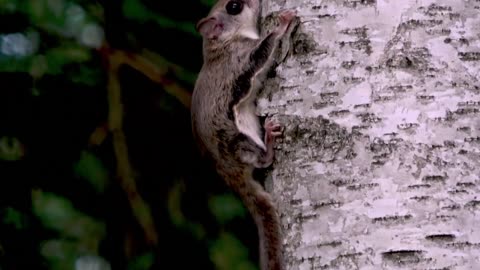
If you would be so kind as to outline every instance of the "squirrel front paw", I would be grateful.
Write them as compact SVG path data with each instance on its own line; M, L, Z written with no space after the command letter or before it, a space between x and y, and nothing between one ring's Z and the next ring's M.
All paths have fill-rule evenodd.
M282 35L286 33L288 28L295 19L297 14L296 10L290 9L286 9L288 10L282 10L278 15L279 25L277 29L277 32Z

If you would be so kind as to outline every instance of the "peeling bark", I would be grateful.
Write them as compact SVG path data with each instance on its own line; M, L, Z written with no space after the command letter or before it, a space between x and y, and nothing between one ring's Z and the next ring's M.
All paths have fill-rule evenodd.
M274 115L285 127L284 138L278 144L272 177L267 182L267 188L274 196L282 219L287 269L480 269L480 195L480 97L480 0L306 0L300 1L264 0L264 14L286 8L296 7L302 23L293 40L293 52L276 71L276 76L268 81L263 95L258 101L260 115Z

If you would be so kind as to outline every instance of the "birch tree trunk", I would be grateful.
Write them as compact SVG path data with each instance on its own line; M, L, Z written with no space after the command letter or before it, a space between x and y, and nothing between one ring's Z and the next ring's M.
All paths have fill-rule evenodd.
M277 70L277 75L269 81L259 103L260 115L274 115L285 126L284 137L278 144L272 177L267 182L267 188L274 196L282 221L287 269L480 269L480 81L480 0L264 0L264 15L281 9L296 7L302 23L294 36L293 53Z

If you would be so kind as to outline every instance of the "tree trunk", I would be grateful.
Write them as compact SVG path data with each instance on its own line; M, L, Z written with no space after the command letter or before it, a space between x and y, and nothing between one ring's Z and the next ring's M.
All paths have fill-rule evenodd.
M293 39L293 52L276 70L276 76L268 81L262 96L258 99L260 115L274 115L285 127L283 140L278 141L274 169L266 184L277 204L283 227L285 255L288 269L480 269L480 82L480 0L475 0L264 0L264 14L286 8L296 7L302 22Z

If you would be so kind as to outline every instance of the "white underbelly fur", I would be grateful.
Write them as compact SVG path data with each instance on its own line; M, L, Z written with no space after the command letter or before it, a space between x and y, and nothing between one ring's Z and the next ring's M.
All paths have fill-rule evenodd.
M239 106L234 109L235 115L235 121L236 125L240 132L244 134L250 138L260 147L265 150L267 149L261 136L261 130L259 121L258 117L255 112L255 106L253 102L241 102Z

